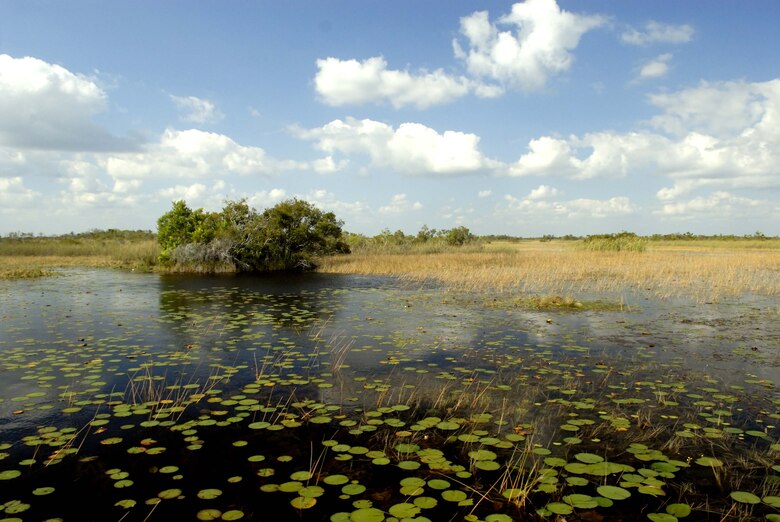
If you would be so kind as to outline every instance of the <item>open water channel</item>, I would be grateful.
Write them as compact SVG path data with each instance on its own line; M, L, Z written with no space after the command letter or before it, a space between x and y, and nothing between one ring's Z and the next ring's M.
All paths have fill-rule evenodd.
M408 285L389 278L318 274L207 277L169 276L106 270L70 270L49 279L0 282L0 520L330 520L337 521L426 520L780 520L780 316L777 300L749 297L710 304L627 296L622 307L569 310L518 309L485 295L452 294L432 285Z

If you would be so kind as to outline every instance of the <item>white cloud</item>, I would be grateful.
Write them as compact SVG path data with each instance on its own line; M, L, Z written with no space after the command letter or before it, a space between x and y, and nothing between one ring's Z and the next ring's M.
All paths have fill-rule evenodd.
M662 115L654 117L650 122L652 126L669 133L682 134L692 131L724 138L738 135L759 124L763 129L777 122L780 105L780 78L766 82L752 83L741 81L711 82L702 81L698 86L675 92L654 94L649 97L651 103L664 111Z
M380 207L378 211L381 214L399 214L422 209L423 205L418 201L413 202L409 201L406 194L401 193L393 196L388 204L388 205Z
M669 63L673 56L671 53L666 53L656 57L643 65L639 71L639 79L656 78L664 76L668 73L669 67Z
M478 192L478 197L481 198L485 198L489 197L493 194L492 190L482 190Z
M371 213L371 209L366 202L358 200L354 201L341 201L333 193L323 189L317 189L299 197L310 202L318 208L324 211L331 211L335 213L337 217L341 219L348 216L361 221L368 220Z
M249 205L261 211L266 208L269 208L282 201L288 196L284 189L274 188L273 189L260 191L253 193L247 197ZM232 199L241 199L239 198L233 197Z
M675 217L687 219L702 218L704 217L726 219L737 217L744 214L755 215L757 210L760 213L770 213L773 209L772 204L766 201L736 196L724 191L717 191L705 197L698 197L685 201L664 204L661 210L654 212L665 217Z
M178 185L165 188L159 191L159 195L163 198L173 201L184 200L191 206L199 207L203 206L202 201L213 194L214 190L201 183L195 183L190 185ZM219 181L215 190L219 190L224 187L224 182Z
M361 61L351 59L346 61L331 57L317 60L318 71L314 81L316 91L325 103L332 106L359 105L370 103L389 103L396 108L411 106L423 109L431 106L450 102L467 94L471 87L471 83L467 78L450 76L440 69L430 72L424 71L414 74L404 71L387 69L387 63L383 57L377 56Z
M116 178L204 178L219 175L235 174L244 175L268 175L291 169L305 169L309 167L305 164L291 161L281 161L268 156L262 148L240 145L227 136L221 134L192 129L182 131L169 128L165 130L158 142L148 146L141 153L120 154L99 158L98 163L103 166L109 175Z
M352 117L345 120L335 120L319 128L297 131L301 138L315 141L317 148L329 154L366 154L374 167L388 167L401 173L412 174L454 174L474 172L495 168L498 163L483 156L478 147L480 138L474 134L451 131L440 133L419 123L403 123L396 129L384 123L368 119L358 120Z
M649 21L644 27L643 31L630 27L621 35L622 41L629 44L641 46L645 46L654 43L685 43L692 40L694 33L693 27L687 24L679 25L664 24L654 21Z
M559 190L553 187L546 185L540 185L540 186L532 190L526 199L534 200L551 199L559 194Z
M115 137L92 121L92 117L104 111L106 106L106 94L91 78L73 73L62 67L32 57L14 58L6 54L1 54L0 62L0 145L15 148L60 151L91 151L124 150L135 148L135 144L128 140Z
M587 32L606 23L606 17L574 14L561 9L554 0L528 0L514 4L510 13L499 18L497 23L491 23L487 11L476 12L461 19L460 33L466 38L468 45L465 51L457 40L452 40L455 56L464 60L469 72L476 77L497 81L504 86L529 91L542 89L550 76L568 70L574 61L573 50L578 46L580 38ZM500 30L499 25L509 26L510 30Z
M633 214L638 210L628 197L622 196L601 200L583 198L561 201L551 200L553 194L543 197L532 197L533 193L526 198L517 198L508 194L503 197L507 205L498 212L527 216L544 216L551 219L564 218L588 218L603 219L616 216L623 216Z
M80 162L71 162L70 177L60 181L65 184L65 189L59 193L60 200L58 207L70 210L91 207L98 207L108 209L120 207L131 207L139 202L141 196L138 190L142 184L136 180L115 182L95 175L90 167L79 170Z
M349 163L347 160L335 161L331 155L315 160L311 164L312 168L315 172L323 174L336 172L345 168Z
M558 176L579 179L611 177L659 175L675 180L674 186L660 189L657 195L664 200L673 199L700 187L709 186L723 188L767 188L780 186L780 132L780 79L761 83L734 82L704 83L696 88L650 96L650 101L664 111L647 123L658 132L596 132L564 139L545 136L529 141L528 151L506 169L506 174L513 176Z
M509 167L508 172L510 176L545 175L574 176L580 167L581 162L573 154L572 148L567 141L546 136L529 141L528 152L522 155L518 161Z
M0 178L0 213L12 213L15 207L22 206L26 206L40 198L41 194L25 187L22 177Z
M224 116L216 107L213 102L193 96L180 96L170 95L171 99L177 107L181 114L181 118L185 121L192 123L201 124L213 122L221 120Z

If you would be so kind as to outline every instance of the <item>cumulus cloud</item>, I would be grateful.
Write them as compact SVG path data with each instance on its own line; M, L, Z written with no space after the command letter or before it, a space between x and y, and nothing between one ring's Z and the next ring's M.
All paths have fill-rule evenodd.
M664 76L668 73L669 67L669 63L673 56L671 53L666 53L656 57L643 65L639 70L638 75L640 79L656 78Z
M451 131L440 132L418 123L403 123L397 129L384 123L368 119L358 120L352 117L345 120L334 120L319 128L297 131L300 138L314 141L317 148L328 154L360 154L369 156L371 166L390 168L399 172L409 174L428 174L447 175L481 171L496 167L498 163L485 157L479 150L479 137L474 134Z
M685 43L692 40L694 33L694 28L687 24L677 25L665 24L655 21L650 21L645 24L643 30L638 30L630 26L621 36L622 41L631 45L646 46L655 43L668 43L672 44Z
M135 148L136 144L130 140L116 137L92 121L94 116L104 111L106 107L106 94L93 80L83 75L73 73L63 67L32 57L15 58L3 53L0 57L0 122L0 145L14 148L61 151L106 151L127 150Z
M14 207L27 205L40 198L41 194L25 187L22 177L0 178L0 208L2 213L11 213Z
M379 208L378 212L381 214L399 214L422 209L423 207L422 203L418 201L413 202L409 200L406 194L400 193L394 195L388 204Z
M517 162L509 167L508 174L512 176L543 175L574 176L578 171L581 161L573 156L573 149L566 140L545 136L531 140L528 145L528 152L522 155Z
M540 185L540 186L532 190L527 197L527 199L532 200L541 200L553 198L559 194L558 189L547 185Z
M450 76L440 69L431 72L423 71L412 73L406 71L387 69L387 62L383 57L378 56L359 61L354 59L342 60L333 57L317 60L318 71L314 81L316 92L326 104L334 106L353 105L360 105L368 103L388 103L396 108L411 106L423 109L431 106L450 102L467 94L473 85L467 78ZM489 90L478 92L489 94Z
M478 192L478 197L481 198L485 198L489 197L493 194L492 190L482 190Z
M583 198L561 201L552 199L553 194L549 194L544 197L532 197L533 193L527 197L519 198L508 194L503 198L507 205L499 211L512 214L530 216L538 215L553 218L592 218L601 219L632 214L638 210L628 197L620 196L602 200Z
M216 107L213 102L193 96L180 96L170 95L170 97L180 112L182 120L192 123L201 124L213 122L221 120L224 116Z
M70 210L91 207L107 208L128 207L136 204L141 199L138 190L142 183L138 180L111 180L101 176L91 164L77 160L64 163L70 176L59 181L66 186L59 194L61 206Z
M754 83L743 81L701 82L698 86L674 92L653 94L649 98L651 103L664 112L653 118L650 123L659 130L678 135L693 131L723 138L736 136L758 125L766 132L768 126L777 122L780 99L780 78L771 81Z
M698 197L688 200L664 204L660 210L654 213L667 217L678 217L689 219L707 217L712 218L716 217L731 218L746 214L755 215L756 210L768 213L772 211L772 204L766 201L743 197L735 196L725 191L717 191L707 196Z
M491 22L487 11L476 12L461 19L460 33L466 38L467 48L463 48L457 39L453 40L453 46L456 56L464 61L468 70L474 77L491 80L510 88L531 91L543 88L549 77L568 70L574 61L573 51L585 33L606 23L607 19L602 16L581 15L562 10L554 0L528 0L514 4L510 13L501 17L495 22ZM500 26L510 28L503 31Z
M583 34L606 23L606 17L574 14L560 9L555 0L527 0L513 5L511 12L491 22L487 11L476 12L460 19L460 31L465 40L465 50L458 38L451 41L455 56L465 63L469 76L449 74L442 69L413 71L390 69L383 56L375 56L362 60L331 57L317 60L317 72L314 79L315 90L324 103L335 106L390 103L395 108L411 106L421 109L451 102L470 93L483 98L499 97L507 88L528 91L542 89L550 76L568 70L574 60L572 52L578 45Z
M217 174L268 175L296 168L306 169L308 166L299 162L278 160L271 157L261 148L240 145L226 135L193 129L177 130L169 128L165 130L158 142L147 146L143 152L128 154L110 155L98 161L113 178L205 178Z
M323 189L317 189L300 196L301 198L311 203L317 207L325 211L333 211L339 218L348 217L352 217L364 221L370 216L371 210L369 206L366 202L358 200L352 201L342 201L333 193Z
M647 122L650 130L621 133L607 131L563 138L544 136L530 141L526 152L504 171L511 176L557 176L581 179L612 177L658 175L675 180L674 185L658 191L658 198L671 200L698 188L706 186L725 188L764 188L780 186L780 134L776 131L780 120L780 80L759 83L737 82L703 83L698 87L650 96L650 102L660 108L662 112Z
M195 183L188 185L177 185L159 190L159 195L163 198L173 201L186 200L190 206L211 206L202 204L216 193L224 192L225 186L225 181L219 180L209 187L201 183Z

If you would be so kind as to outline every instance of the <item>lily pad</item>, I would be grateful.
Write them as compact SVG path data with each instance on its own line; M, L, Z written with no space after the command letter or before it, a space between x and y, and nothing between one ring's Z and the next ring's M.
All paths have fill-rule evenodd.
M735 491L730 493L730 497L737 502L749 504L757 504L761 502L761 498L754 494L749 492L743 491Z
M597 492L603 497L613 500L623 500L628 498L631 496L631 492L621 487L606 485L597 487Z

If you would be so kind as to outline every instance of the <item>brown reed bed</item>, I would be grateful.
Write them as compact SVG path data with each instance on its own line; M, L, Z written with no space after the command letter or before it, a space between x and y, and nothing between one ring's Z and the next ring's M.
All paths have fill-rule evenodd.
M780 294L780 251L772 249L740 249L731 247L682 248L651 247L645 252L596 252L579 249L576 242L529 242L510 245L488 245L480 252L449 252L434 254L359 254L331 257L322 260L319 270L323 272L391 275L410 281L438 280L452 290L571 295L576 296L592 293L620 296L625 291L648 292L656 297L689 297L699 302L716 301L724 297L748 294L771 296Z
M107 238L99 237L65 236L45 238L25 238L21 239L7 238L0 239L0 279L14 279L40 277L51 275L59 268L77 267L150 269L156 262L160 251L155 238L138 235L141 237L117 237Z

